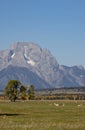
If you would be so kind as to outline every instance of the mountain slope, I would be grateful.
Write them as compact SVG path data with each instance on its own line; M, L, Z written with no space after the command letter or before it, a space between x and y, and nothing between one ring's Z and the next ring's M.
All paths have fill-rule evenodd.
M0 72L0 81L1 87L0 85L0 90L2 90L6 87L6 83L7 84L9 80L14 79L18 80L23 84L27 86L30 86L28 85L33 84L35 87L35 89L43 89L44 87L44 89L48 87L49 86L50 88L50 85L43 80L36 74L32 72L28 69L24 67L20 67L8 66L8 67L4 69L1 71Z
M47 88L67 87L72 86L72 87L77 86L75 87L81 86L85 86L85 69L81 66L76 66L70 67L62 65L59 65L57 61L54 56L53 56L49 50L41 48L39 45L32 43L16 42L18 43L13 44L9 49L2 51L0 51L0 80L1 88L4 87L3 82L5 83L12 78L16 79L20 79L18 80L23 81L24 84L29 84L32 79L32 83L34 83L38 89L49 87ZM37 76L37 80L36 78ZM36 80L36 84L35 82Z
M1 70L9 66L9 65L21 67L24 67L30 70L35 73L41 78L47 82L52 86L52 80L56 80L55 71L57 71L59 66L59 65L56 60L52 55L49 50L45 49L42 49L39 45L32 43L19 43L19 42L15 44L7 50L0 52L0 70Z

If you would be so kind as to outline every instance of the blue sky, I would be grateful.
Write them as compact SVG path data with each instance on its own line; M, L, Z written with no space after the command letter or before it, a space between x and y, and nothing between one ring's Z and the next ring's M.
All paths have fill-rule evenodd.
M10 47L10 45L18 41L33 42L38 44L42 47L44 48L48 48L51 52L56 58L59 64L68 65L66 66L83 65L85 68L85 52L84 54L85 48L85 0L0 0L0 50L6 49Z

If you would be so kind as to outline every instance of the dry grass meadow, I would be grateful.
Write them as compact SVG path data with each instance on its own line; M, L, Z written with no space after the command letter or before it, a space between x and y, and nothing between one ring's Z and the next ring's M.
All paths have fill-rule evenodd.
M21 102L15 101L17 102L7 102L1 101L0 104L0 130L85 130L85 101L47 101L43 100L45 101L35 101Z

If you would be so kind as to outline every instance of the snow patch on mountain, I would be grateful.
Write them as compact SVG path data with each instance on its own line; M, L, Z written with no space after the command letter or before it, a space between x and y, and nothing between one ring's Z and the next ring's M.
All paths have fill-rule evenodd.
M26 46L24 46L25 52L24 51L24 56L27 60L28 58L26 52Z
M14 58L15 54L14 52L11 56L11 58Z
M25 52L24 51L24 56L28 64L29 64L33 66L35 65L35 63L31 58L27 56L26 51L26 46L24 46Z
M33 67L35 64L35 62L34 61L30 59L31 60L27 60L27 63L32 65Z

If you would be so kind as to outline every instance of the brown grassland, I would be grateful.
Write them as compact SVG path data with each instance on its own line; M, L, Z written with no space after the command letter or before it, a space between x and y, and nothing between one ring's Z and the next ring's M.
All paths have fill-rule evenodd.
M19 101L13 102L1 101L0 104L0 130L85 130L85 101L82 100L80 101L64 100L60 101L56 100L54 101L48 100L43 100L41 101L33 101L23 102Z

